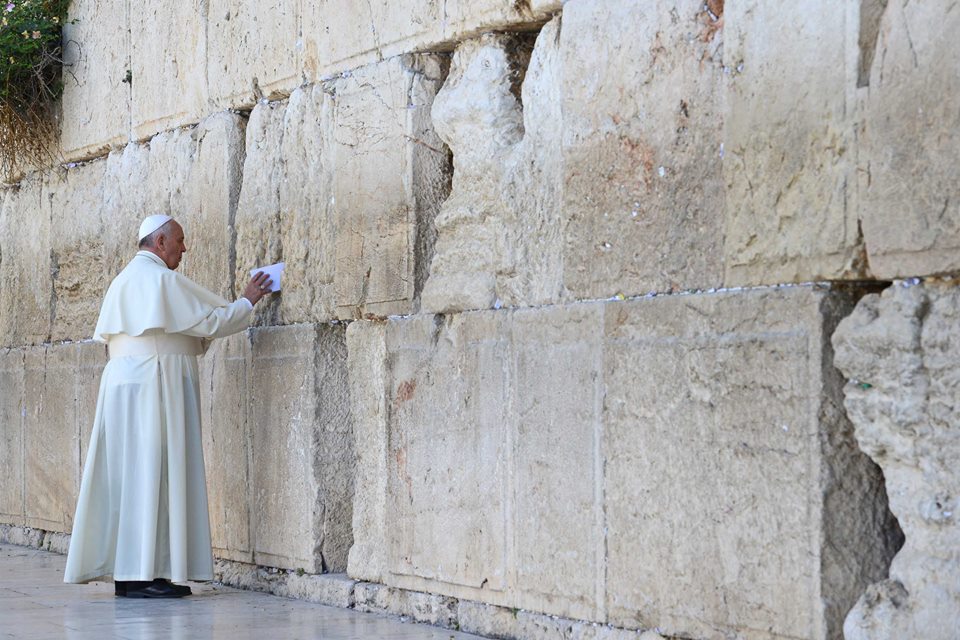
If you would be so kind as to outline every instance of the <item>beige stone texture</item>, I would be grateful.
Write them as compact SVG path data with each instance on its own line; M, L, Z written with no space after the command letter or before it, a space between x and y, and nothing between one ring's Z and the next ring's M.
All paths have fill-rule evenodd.
M248 416L251 432L252 531L255 563L316 573L344 570L352 539L353 441L346 373L346 344L342 325L297 325L255 330L251 335L251 361L248 380Z
M80 160L102 155L112 147L126 143L129 138L131 110L131 85L124 81L131 70L129 18L131 5L127 0L107 0L71 2L67 21L63 29L63 52L65 65L60 142L64 158L68 160Z
M13 346L39 344L49 340L52 314L51 239L50 218L43 204L43 177L35 174L16 186L3 190L0 208L0 310L0 346Z
M207 42L207 1L157 3L141 6L135 3L129 3L129 68L131 72L130 95L130 126L133 139L144 140L159 132L199 121L207 112L206 46Z
M78 347L74 344L32 347L26 351L24 366L24 482L25 522L27 526L50 531L69 532L72 526L80 480L80 436L77 417Z
M279 1L260 3L239 3L228 0L210 0L207 4L206 78L210 102L214 108L250 108L263 97L273 99L287 95L300 83L297 50L302 48L298 17L300 2Z
M842 381L831 365L828 338L837 320L850 312L851 296L819 288L798 287L742 293L655 298L647 302L612 304L605 315L605 412L607 563L606 598L610 623L626 627L656 627L671 635L716 638L733 632L744 638L837 638L844 614L871 576L882 576L896 547L877 469L855 447L851 426L840 410Z
M383 542L387 537L385 514L386 510L388 466L387 462L388 420L389 413L387 379L386 323L382 322L356 321L347 325L346 334L348 378L352 416L357 427L354 432L354 449L356 457L355 486L352 527L354 532L354 543L349 552L347 571L351 577L361 580L380 581L387 571L387 550Z
M889 0L878 27L879 34L863 102L864 128L859 167L864 178L861 212L871 271L879 278L893 278L960 271L960 117L960 46L954 34L960 29L960 16L952 3L945 0L917 3L901 0Z
M283 116L281 150L283 174L274 174L277 183L283 257L286 264L283 293L280 300L280 311L284 322L326 321L335 317L333 287L336 266L335 257L336 224L332 198L332 160L330 152L332 96L330 91L321 84L295 90L290 97Z
M102 300L109 282L104 264L107 251L104 234L105 223L102 217L102 191L107 165L107 161L99 160L64 170L56 171L47 176L43 212L56 222L56 232L51 234L51 249L53 296L51 340L75 340L91 337L96 324Z
M4 479L0 486L0 523L19 525L24 524L23 463L24 395L24 361L25 353L23 349L0 349L0 387L3 391L0 395L0 469L4 469Z
M219 559L215 562L215 578L222 583L234 587L270 593L281 597L294 598L325 605L346 608L352 608L355 603L353 594L355 581L342 574L300 574L294 571L280 571L267 569L250 564Z
M149 210L147 185L150 175L150 149L145 145L131 143L110 153L107 158L102 190L103 203L101 216L103 220L104 264L107 282L111 281L131 259L137 250L137 232L145 211Z
M374 583L359 582L354 585L354 606L358 611L369 612L383 612L410 617L414 622L425 623L448 628L454 628L456 622L457 608L457 599L436 594L411 591Z
M846 640L890 640L904 638L953 639L960 624L958 550L960 546L957 497L960 493L960 475L956 470L957 430L959 413L957 364L960 353L960 289L955 282L931 282L918 286L892 285L881 293L865 296L834 333L835 362L847 378L845 406L855 426L859 446L882 468L892 511L906 536L905 544L893 560L888 579L868 588L847 618L844 628Z
M536 304L558 298L561 286L560 260L562 227L558 224L560 176L558 154L541 152L560 145L560 106L557 99L559 19L544 27L532 52L529 36L490 34L461 44L453 57L450 73L433 106L433 119L439 135L453 152L454 166L452 190L436 220L437 235L436 248L422 298L422 311L441 312L487 308L502 304ZM518 83L527 72L522 91L527 100L522 109Z
M246 562L253 562L253 547L251 539L251 502L250 459L252 454L248 416L248 380L250 365L250 344L246 332L214 341L200 362L203 440L212 543L215 557Z
M445 73L444 57L435 55L399 56L358 70L334 82L333 124L331 145L333 180L331 197L337 222L335 292L338 317L345 318L406 314L416 310L415 300L423 283L433 241L417 234L428 233L441 203L447 196L448 154L431 125L430 110Z
M286 103L260 103L252 111L246 128L245 153L242 174L242 185L235 215L236 252L235 281L240 288L249 280L251 269L282 261L282 239L279 203L279 184L282 180L282 127ZM255 310L255 323L259 325L277 324L279 320L279 296L272 295L259 302ZM295 283L287 282L287 286L296 287Z
M856 295L840 290L809 286L733 293L672 296L627 301L391 319L386 325L353 323L348 333L351 380L359 456L354 531L357 544L347 572L391 586L611 625L622 629L657 628L668 635L703 638L837 638L844 615L869 581L883 576L898 543L877 468L855 447L851 426L840 409L842 380L831 365L828 337L837 321L851 310ZM552 624L542 619L516 633L522 638Z
M561 40L562 85L562 202L564 221L563 277L570 296L580 299L718 286L722 282L723 200L721 145L724 139L722 52L726 38L720 22L709 15L702 0L610 3L602 0L581 0L564 6Z
M561 0L537 0L518 2L499 0L407 0L403 1L377 0L359 4L350 0L325 0L318 2L304 2L301 23L302 41L301 66L307 78L315 81L346 70L412 51L438 50L483 32L536 28L562 7Z
M89 447L99 394L100 382L103 370L108 360L108 353L105 345L91 341L77 344L78 351L77 386L76 396L78 405L77 410L78 431L80 435L80 451L79 460L81 477Z
M723 124L726 225L724 242L725 282L729 285L759 284L863 277L867 275L857 220L856 175L856 87L859 53L857 7L866 3L817 0L813 2L781 4L752 0L725 5L723 61L728 76ZM810 19L830 15L830 19Z

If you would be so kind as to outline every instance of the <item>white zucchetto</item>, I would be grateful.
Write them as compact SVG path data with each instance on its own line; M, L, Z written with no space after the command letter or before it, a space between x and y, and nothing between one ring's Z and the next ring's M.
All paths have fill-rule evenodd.
M139 228L138 243L146 237L158 229L167 222L173 219L171 216L162 214L155 214L147 217L143 220Z

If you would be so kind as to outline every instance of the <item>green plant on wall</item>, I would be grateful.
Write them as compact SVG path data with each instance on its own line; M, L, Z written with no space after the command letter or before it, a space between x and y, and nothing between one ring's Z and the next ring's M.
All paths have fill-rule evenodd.
M61 30L70 0L0 0L0 170L7 181L13 179L26 165L47 163L56 157L56 105L62 89L62 47Z

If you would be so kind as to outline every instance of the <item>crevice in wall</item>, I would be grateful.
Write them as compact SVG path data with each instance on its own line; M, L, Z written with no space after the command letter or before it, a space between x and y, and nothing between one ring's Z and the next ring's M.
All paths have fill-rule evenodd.
M869 86L870 73L874 58L879 32L881 20L889 0L860 0L859 47L858 74L857 87L864 87Z

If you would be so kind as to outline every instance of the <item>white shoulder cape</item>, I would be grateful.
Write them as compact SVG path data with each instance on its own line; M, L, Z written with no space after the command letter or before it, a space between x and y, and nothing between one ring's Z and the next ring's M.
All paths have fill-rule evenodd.
M118 334L138 336L151 329L162 329L167 333L180 333L196 325L218 308L230 305L228 301L195 283L188 278L167 267L159 257L148 251L140 251L112 282L105 296L93 338L99 342L107 342L110 336Z

